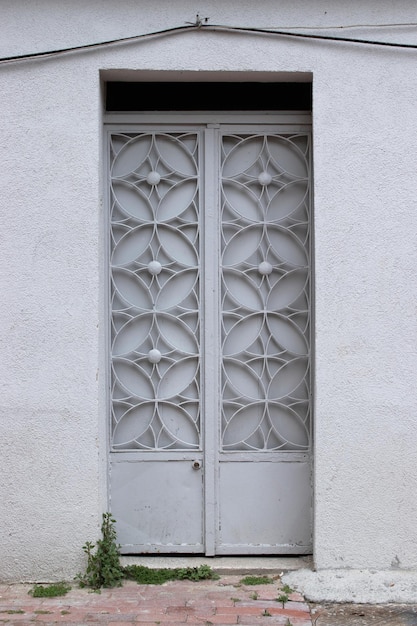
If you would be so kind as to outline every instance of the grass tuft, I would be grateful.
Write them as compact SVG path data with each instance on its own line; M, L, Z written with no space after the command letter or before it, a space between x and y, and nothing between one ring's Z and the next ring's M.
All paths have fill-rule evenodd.
M202 565L198 567L178 568L173 569L165 568L154 569L139 565L128 565L123 568L124 578L136 581L139 584L151 584L160 585L171 580L190 580L194 581L210 579L219 579L218 575L214 573L210 567L206 565Z
M249 575L240 580L241 584L248 586L261 585L266 584L270 584L273 582L269 577L265 576L253 576Z
M70 591L71 587L70 585L64 582L59 583L55 583L46 585L35 585L33 589L28 593L34 597L55 597L64 595Z

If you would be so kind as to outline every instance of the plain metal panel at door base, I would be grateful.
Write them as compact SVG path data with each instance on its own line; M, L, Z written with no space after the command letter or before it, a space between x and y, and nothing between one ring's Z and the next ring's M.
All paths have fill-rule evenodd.
M249 550L254 554L309 554L312 549L312 533L311 462L307 459L299 462L255 461L241 462L220 462L219 497L219 514L220 520L218 554L244 554Z
M158 461L130 462L128 461L114 462L111 468L111 511L116 520L118 542L122 545L121 553L162 553L175 552L200 553L204 551L203 540L203 528L202 471L196 471L191 460L167 460L162 463Z

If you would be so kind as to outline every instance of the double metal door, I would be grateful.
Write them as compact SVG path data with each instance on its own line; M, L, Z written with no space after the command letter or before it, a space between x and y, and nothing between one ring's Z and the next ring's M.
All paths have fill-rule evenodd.
M124 553L288 554L311 552L312 496L311 492L310 311L310 132L306 123L287 119L282 123L207 123L159 125L108 124L110 300L109 346L111 369L109 376L110 434L110 508L117 521L118 539Z

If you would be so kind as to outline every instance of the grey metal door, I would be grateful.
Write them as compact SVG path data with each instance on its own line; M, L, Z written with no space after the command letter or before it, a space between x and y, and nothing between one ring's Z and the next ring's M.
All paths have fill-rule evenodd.
M108 127L110 262L110 406L110 507L117 521L118 537L124 553L286 554L311 552L311 532L310 273L310 131L305 123L285 120L282 124L198 122L194 124L148 125L121 124Z

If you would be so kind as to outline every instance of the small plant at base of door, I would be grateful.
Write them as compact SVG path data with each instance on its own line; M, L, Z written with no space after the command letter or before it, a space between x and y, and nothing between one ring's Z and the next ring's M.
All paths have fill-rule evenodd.
M95 543L86 542L83 549L87 556L87 565L85 573L76 575L76 579L81 587L88 587L97 591L104 587L116 587L121 586L124 579L134 580L139 584L162 584L170 580L190 580L194 581L210 579L216 579L220 577L207 565L202 565L198 567L193 567L170 569L166 568L156 569L138 565L130 565L123 567L120 562L119 546L116 540L115 520L110 513L104 513L101 528L102 538Z
M241 579L240 583L247 586L261 585L266 584L270 584L273 582L269 577L265 576L257 576L249 575Z
M173 580L189 580L193 581L206 580L215 580L220 577L207 565L203 565L196 567L176 568L172 569L168 568L150 568L140 565L128 565L122 569L125 579L135 580L139 584L163 584L168 581Z
M103 587L112 587L121 586L124 575L123 569L120 563L119 547L116 541L116 532L114 526L116 522L113 518L110 513L103 513L101 529L102 538L95 543L88 542L82 547L87 556L87 566L84 574L78 574L76 579L81 587L90 587L97 590Z
M71 588L69 584L65 582L58 583L53 583L46 585L35 585L33 589L27 592L34 597L55 597L62 596L69 592Z

